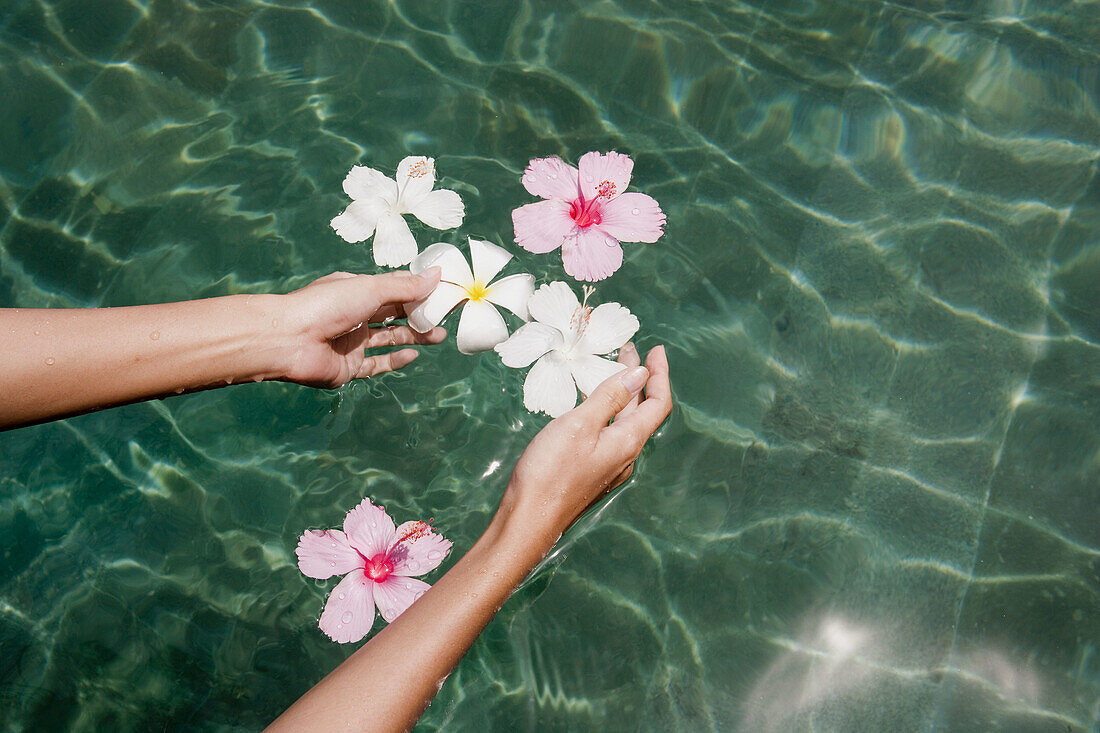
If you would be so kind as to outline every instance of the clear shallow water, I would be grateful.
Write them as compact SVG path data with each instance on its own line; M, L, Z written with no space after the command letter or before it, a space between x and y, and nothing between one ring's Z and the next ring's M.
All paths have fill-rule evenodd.
M339 182L353 162L391 170L408 153L435 155L444 184L461 192L469 212L461 232L511 245L510 209L529 200L518 179L529 157L616 148L636 158L634 185L661 200L670 222L658 245L628 247L625 265L597 294L627 304L641 319L640 347L668 344L679 406L616 501L569 538L554 564L512 598L450 679L420 725L425 730L1096 730L1100 724L1100 182L1100 6L1093 2L478 3L5 1L0 13L0 306L120 305L292 288L335 269L374 271L367 249L339 241L326 224L346 203ZM432 515L461 552L484 528L515 458L544 421L521 410L521 377L491 356L463 358L449 341L400 374L330 392L266 383L142 404L0 435L0 719L4 730L258 729L352 651L324 640L314 623L329 586L304 580L292 562L296 538L305 528L334 526L366 494L403 519ZM543 280L562 278L560 259L516 253L521 266Z

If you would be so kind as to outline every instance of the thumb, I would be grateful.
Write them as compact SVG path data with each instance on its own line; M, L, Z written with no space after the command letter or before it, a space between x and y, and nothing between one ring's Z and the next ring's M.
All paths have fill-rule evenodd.
M381 305L409 303L425 297L430 294L439 282L441 273L440 268L436 267L431 267L418 274L412 274L408 272L393 272L375 276L375 294Z
M648 381L650 374L644 366L637 366L619 372L603 381L578 409L586 416L605 425L627 406Z

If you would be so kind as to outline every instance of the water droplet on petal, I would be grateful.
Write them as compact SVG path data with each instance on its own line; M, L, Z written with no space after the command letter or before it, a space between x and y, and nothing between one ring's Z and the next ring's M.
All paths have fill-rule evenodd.
M353 618L353 614L349 611L346 611L341 618L342 623L346 624L350 624Z
M411 560L407 563L409 570L414 571L414 572L418 570L420 566L419 561Z
M338 630L343 628L343 625L338 623L336 627Z
M428 559L433 560L440 559L441 553L437 551L432 551L428 553Z
M336 567L336 563L334 562L332 562L330 563L331 567L335 568Z
M551 179L557 179L558 177L557 173L551 173L550 176Z
M406 582L403 587L407 590L411 589L411 587L412 587L410 583Z
M338 598L341 600L345 599L345 593L340 593L339 595L338 593Z
M633 208L632 210L632 214L634 215L638 215L639 213L639 209L637 208Z

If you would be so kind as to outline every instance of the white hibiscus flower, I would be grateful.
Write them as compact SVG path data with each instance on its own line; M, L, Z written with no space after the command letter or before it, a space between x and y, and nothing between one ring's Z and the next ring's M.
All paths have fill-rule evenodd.
M578 388L583 395L591 394L602 381L624 369L623 365L600 357L622 347L639 329L639 320L619 303L606 303L593 308L586 305L593 290L585 285L585 302L580 302L570 287L564 282L553 282L540 286L527 303L528 312L533 321L523 326L495 348L507 367L522 368L534 363L524 382L524 406L532 412L544 412L553 417L558 417L576 406Z
M353 167L343 182L343 189L354 200L343 212L330 221L331 227L348 242L360 242L374 236L373 254L377 265L397 268L409 263L417 254L417 245L403 215L411 214L430 227L443 230L458 227L464 218L464 206L457 192L444 189L434 190L435 172L434 159L422 156L409 156L399 163L395 180L374 169L362 166Z
M508 327L495 306L505 307L524 320L528 320L527 302L534 290L534 277L529 274L516 274L490 282L514 256L502 248L489 242L468 238L473 270L458 248L443 242L432 244L413 260L409 269L415 275L435 265L441 269L440 283L425 299L405 305L409 326L420 332L427 332L437 325L457 306L464 301L457 334L457 345L460 353L471 354L490 350L508 337Z

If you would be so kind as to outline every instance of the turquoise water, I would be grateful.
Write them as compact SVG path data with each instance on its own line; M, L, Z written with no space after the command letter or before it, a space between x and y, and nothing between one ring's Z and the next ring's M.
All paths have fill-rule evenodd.
M597 290L599 301L621 301L640 317L639 347L668 344L678 405L617 499L567 537L555 559L511 599L457 669L421 722L420 730L1100 731L1100 4L1059 0L863 2L500 2L0 0L0 306L67 307L148 303L243 292L285 291L335 269L375 272L368 248L342 242L327 224L347 203L339 182L355 162L391 171L405 154L434 155L444 186L460 191L469 213L452 243L470 234L511 246L510 209L531 200L518 181L529 157L617 149L635 157L634 187L659 199L669 220L658 244L628 246L624 267ZM431 516L461 553L485 527L516 457L545 420L522 411L521 376L492 355L460 356L452 339L402 373L326 392L273 382L182 396L0 434L0 730L257 730L353 651L325 640L315 622L330 586L299 575L292 551L303 529L334 526L366 494L403 520ZM560 258L516 252L519 264L542 281L563 278Z

